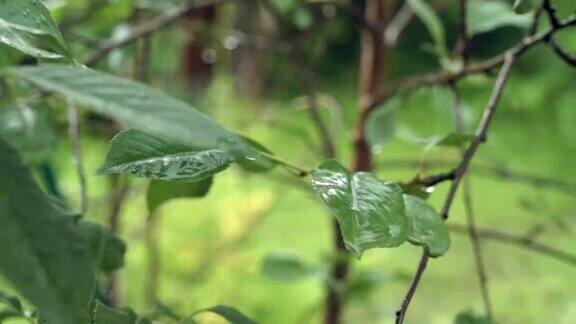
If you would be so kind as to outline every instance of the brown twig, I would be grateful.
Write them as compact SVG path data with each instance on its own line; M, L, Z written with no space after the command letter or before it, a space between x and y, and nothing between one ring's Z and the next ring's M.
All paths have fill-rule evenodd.
M455 177L450 188L443 207L441 213L443 220L447 219L457 191L464 175L465 175L471 161L481 144L486 141L487 133L492 121L500 99L512 67L519 54L512 51L505 54L504 62L497 79L483 116L477 130L474 138L464 153L461 161L456 169ZM399 309L396 314L396 323L399 324L403 323L408 308L428 262L428 256L423 254L415 276L405 297Z
M476 219L474 211L470 176L466 174L463 178L463 193L464 211L466 218L466 223L472 248L479 284L487 318L491 321L493 318L492 304L489 291L488 278L487 269L484 260L481 244L478 237ZM452 84L451 88L454 95L454 111L455 127L456 133L460 134L464 132L464 125L462 117L462 101L460 92L456 84ZM460 154L464 154L463 148Z
M528 236L523 236L511 234L497 229L490 229L478 228L477 231L478 237L483 240L491 240L514 245L523 248L548 256L573 266L576 266L576 255L550 246L545 244L533 241L535 240ZM455 224L448 224L449 229L454 232L460 234L469 235L468 231L465 225Z
M116 40L108 39L101 42L98 48L91 53L83 63L84 65L91 66L96 64L108 55L113 50L128 45L136 40L150 35L160 30L173 25L192 11L198 10L225 2L227 0L203 0L205 1L192 2L179 9L156 17L141 23L133 27L130 34Z
M501 54L481 62L469 64L456 71L441 71L413 77L409 77L393 82L389 83L380 96L374 98L370 105L370 110L374 111L380 106L393 94L400 92L413 90L417 88L435 85L445 85L467 76L488 72L502 64L505 59L505 54ZM558 28L551 28L538 34L528 36L519 44L505 52L515 56L519 56L534 46L545 41L546 38L565 28L576 25L576 17L574 16L560 22Z

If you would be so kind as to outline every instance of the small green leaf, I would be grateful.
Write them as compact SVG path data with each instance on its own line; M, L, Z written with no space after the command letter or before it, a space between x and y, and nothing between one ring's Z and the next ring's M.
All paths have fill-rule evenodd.
M57 207L45 193L41 191L15 149L4 141L0 139L0 215L0 272L19 292L36 306L42 316L49 323L70 324L87 323L89 319L91 297L95 287L95 268L92 257L76 227L75 219L61 208Z
M531 24L532 18L530 15L517 15L508 2L501 0L468 0L468 25L469 33L472 35L489 32L505 26L511 26L521 28L527 28Z
M107 273L110 273L120 268L124 265L124 258L127 248L126 244L112 232L98 224L86 221L82 221L77 224L79 232L85 241L92 256L99 269Z
M515 13L520 14L525 14L529 13L533 11L537 8L538 4L539 3L535 0L515 0L513 6Z
M441 60L445 60L449 57L446 43L444 27L441 20L433 8L424 0L407 0L406 2L411 8L418 18L423 22L434 41L436 53Z
M187 182L177 182L155 181L151 181L148 188L146 197L148 210L151 214L152 213L163 204L171 199L182 198L197 198L204 197L209 191L213 181L213 178L209 178L193 183Z
M465 311L467 312L462 312L457 315L454 321L454 324L491 324L492 322L487 318L483 316L475 315L473 312L469 311Z
M202 113L194 109L185 103L171 97L160 91L143 84L86 68L57 64L47 64L39 66L11 68L8 72L50 91L55 92L69 99L77 102L98 113L117 120L127 127L137 129L179 145L184 145L192 148L196 151L206 151L217 150L222 151L234 157L235 161L244 167L256 165L269 170L276 165L254 141L248 141L243 137L223 127Z
M216 314L227 320L229 323L236 324L257 324L257 322L249 318L233 307L221 305L217 305L212 307L211 307L201 311L198 313L205 312L211 312Z
M377 111L370 115L366 129L366 136L373 151L378 151L392 139L395 133L396 123L395 112L399 107L400 103L399 99L395 98L390 100L386 106L379 109Z
M124 173L134 176L160 180L184 180L195 182L203 180L227 168L234 159L226 152L219 150L195 150L191 147L179 144L173 144L162 138L136 130L129 130L119 133L111 142L109 152L103 166L99 169L99 173L113 174Z
M310 274L310 270L297 255L286 253L276 253L265 256L262 266L262 274L267 277L280 281L291 281L303 278Z
M361 172L352 175L336 161L328 160L312 172L312 186L319 196L335 215L338 221L347 249L354 252L359 258L365 250L378 247L396 247L405 242L408 236L409 224L404 212L404 202L401 188L397 185L382 182L369 173Z
M440 216L427 202L415 196L409 195L404 195L406 217L410 219L411 229L408 239L411 243L424 247L428 255L432 257L438 257L444 254L450 248L450 237L447 229Z
M26 106L14 107L16 106L8 106L4 107L0 107L0 136L16 147L16 148L28 163L37 163L46 161L52 154L57 144L57 138L55 132L48 123L44 114L30 107Z
M17 49L24 53L35 57L51 59L56 59L68 55L67 49L63 39L56 25L53 21L47 8L39 0L4 0L0 2L0 42Z

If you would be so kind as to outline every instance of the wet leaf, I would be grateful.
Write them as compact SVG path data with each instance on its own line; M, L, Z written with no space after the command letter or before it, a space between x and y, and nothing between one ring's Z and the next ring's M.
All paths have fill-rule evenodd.
M378 247L397 247L408 238L409 224L404 212L404 202L401 188L395 184L384 183L369 173L359 172L352 175L336 161L328 160L312 172L312 186L319 196L335 215L338 221L347 249L354 252L359 258L365 250Z
M146 85L90 69L59 64L47 64L33 67L22 67L9 69L8 72L29 81L47 90L55 92L69 99L77 102L96 112L119 121L127 128L134 128L177 144L191 147L195 150L220 150L234 157L236 162L250 170L256 165L269 171L275 164L262 149L238 134L226 129L199 111L182 102Z
M110 148L104 165L99 169L99 173L110 174L118 174L122 173L134 176L158 180L184 180L192 182L202 181L227 168L233 160L229 154L219 149L209 150L193 150L193 147L171 143L165 139L136 130L130 130L119 133L111 142Z
M56 25L53 21L48 10L40 1L34 0L4 0L0 2L0 42L17 49L29 55L40 58L55 59L68 55L66 46L60 34Z
M444 254L450 248L450 237L447 229L439 214L425 201L415 196L405 194L404 196L406 217L410 219L411 227L410 233L408 239L411 243L424 247L428 255L432 257L438 257Z
M15 149L1 139L0 142L0 214L0 272L20 293L34 304L48 323L70 324L87 323L89 319L89 307L93 290L95 286L94 265L92 258L77 230L74 218L55 205L47 195L41 191Z

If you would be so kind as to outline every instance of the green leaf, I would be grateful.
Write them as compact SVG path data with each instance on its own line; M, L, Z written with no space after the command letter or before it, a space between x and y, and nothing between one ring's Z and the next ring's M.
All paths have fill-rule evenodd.
M94 263L98 265L99 269L107 273L110 273L124 266L124 258L127 248L126 244L112 232L98 224L86 221L82 221L78 223L78 231L84 239L93 258Z
M407 0L406 2L411 8L418 18L424 23L434 42L436 53L441 59L447 59L449 55L447 50L444 27L439 17L431 6L424 0Z
M533 11L537 8L538 4L539 3L535 0L515 0L514 3L513 8L515 13L520 14L525 14L529 13Z
M10 318L26 317L24 310L20 301L17 297L0 291L0 305L4 304L6 306L0 309L0 323Z
M297 255L286 253L275 253L266 256L262 264L261 270L263 275L272 279L280 281L291 281L303 278L310 274L310 270Z
M218 305L211 307L201 311L202 312L211 312L216 314L227 320L229 323L236 324L257 324L257 322L249 318L233 307L221 305Z
M151 214L164 203L170 200L178 198L197 198L204 197L209 191L213 181L213 178L208 178L195 183L183 182L151 181L148 188L146 197L148 210Z
M37 163L46 161L52 155L57 144L57 138L55 132L46 120L46 116L31 107L25 106L16 107L15 106L0 107L0 136L16 147L16 148L28 163Z
M8 70L12 74L29 81L47 90L53 91L69 99L77 102L98 113L117 120L127 127L137 129L170 141L171 144L185 145L191 147L195 150L221 150L234 157L237 163L244 167L256 165L270 169L276 164L259 148L243 137L221 126L205 115L186 104L146 85L89 69L59 64L47 64L38 66L13 68Z
M404 214L404 202L401 188L395 184L384 183L369 173L361 172L350 175L348 171L336 161L328 160L312 172L312 184L315 191L336 216L347 248L360 257L365 250L378 247L396 247L403 243L408 238L409 224Z
M425 146L425 151L438 146L449 147L460 147L465 144L473 140L474 136L475 135L469 134L450 133L443 135L437 135L426 138L417 138L416 141Z
M234 159L229 154L219 149L205 150L195 150L191 147L179 144L173 144L162 138L137 130L130 130L119 133L111 142L110 148L104 165L99 169L99 173L113 174L124 173L134 176L160 180L185 180L195 182L203 180L227 168Z
M0 211L0 272L19 290L21 294L33 303L48 323L71 324L88 323L91 296L95 286L94 265L90 254L76 228L74 218L55 205L46 194L41 191L15 149L1 139L0 142Z
M462 312L457 315L454 321L454 324L491 324L492 322L487 317L475 315L475 314L469 311L465 312Z
M521 28L527 28L531 23L532 19L531 15L517 15L507 1L499 0L470 0L468 3L468 23L469 33L472 35L489 32L505 26L511 26Z
M68 55L66 46L60 34L56 25L53 21L47 8L39 0L4 0L0 2L0 42L17 49L24 53L35 57L51 59L56 59Z
M370 115L366 129L366 136L373 151L378 151L392 139L395 133L396 125L395 113L400 105L399 99L395 98L390 100L386 106L379 109Z
M404 195L406 217L410 219L411 229L408 239L411 243L424 247L428 255L432 257L438 257L444 254L450 248L450 237L447 229L439 214L425 201L415 196L409 195Z

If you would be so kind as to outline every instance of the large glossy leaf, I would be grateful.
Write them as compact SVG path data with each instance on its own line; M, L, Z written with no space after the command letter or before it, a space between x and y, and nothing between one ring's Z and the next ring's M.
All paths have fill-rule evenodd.
M24 165L15 149L4 141L0 141L0 272L28 299L37 307L42 317L46 319L48 323L69 324L88 323L92 291L95 285L94 266L92 258L77 230L74 218L55 205L39 188L32 178L30 172Z
M163 204L173 199L182 198L197 198L204 197L208 192L213 182L213 178L209 178L196 182L177 182L155 181L151 181L148 188L146 197L148 210L152 213Z
M47 8L39 0L2 0L0 3L0 42L17 49L29 55L42 58L48 58L53 59L61 57L67 53L66 46L59 32L57 27L53 21Z
M124 258L127 248L126 244L109 230L103 227L98 224L86 221L82 221L78 223L78 231L86 242L88 249L99 269L107 273L110 273L120 268L124 265Z
M369 173L361 172L352 175L336 161L327 161L312 172L312 184L315 190L336 216L347 248L352 251L359 257L367 249L379 247L392 247L399 246L408 238L409 224L404 212L404 202L401 188L397 185L382 182Z
M473 35L492 31L505 26L512 26L522 28L527 28L530 24L533 18L529 15L519 15L515 13L511 5L507 1L499 0L470 0L468 3L468 24L469 32Z
M411 227L410 233L408 239L411 243L424 247L428 255L432 257L438 257L444 254L450 248L450 237L447 229L439 214L425 201L415 196L409 195L404 195L406 217L410 219Z
M234 158L227 153L219 149L203 150L196 150L192 147L179 144L173 144L162 138L137 130L130 130L119 133L112 141L106 161L99 171L101 173L116 174L121 173L158 180L184 180L195 182L203 180L227 168Z
M30 163L42 162L48 159L55 149L57 142L56 134L52 128L48 123L44 114L30 107L26 106L17 107L13 106L0 107L0 136L12 144L23 156L26 161Z
M67 98L78 102L98 113L120 121L127 127L141 130L156 136L200 150L221 150L233 156L237 162L243 166L252 168L256 166L265 169L269 169L274 166L263 150L241 136L224 128L205 115L186 104L146 85L99 72L86 68L57 64L49 64L33 67L21 67L8 70L13 74L48 90L53 91Z

